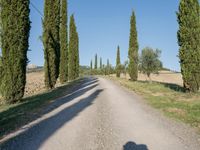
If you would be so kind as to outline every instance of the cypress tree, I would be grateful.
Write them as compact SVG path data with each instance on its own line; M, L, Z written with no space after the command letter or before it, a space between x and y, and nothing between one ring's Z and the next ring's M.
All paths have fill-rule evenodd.
M60 68L59 66L60 72L59 70L60 74L60 82L63 83L67 82L68 80L68 39L67 18L68 18L67 11L67 0L62 0L61 3L61 16L60 33Z
M110 75L110 66L109 59L107 59L106 74L106 75Z
M1 11L2 31L1 35L2 51L2 64L3 74L1 86L1 93L2 95L5 99L7 103L13 103L19 100L23 97L26 81L26 67L28 59L27 58L27 53L29 45L28 39L29 41L30 25L30 21L29 16L30 12L29 5L30 1L28 0L14 0L10 1L6 0L1 0Z
M116 76L119 77L120 77L121 70L120 67L121 63L120 58L120 48L118 45L117 52L116 65Z
M100 68L102 71L103 67L102 62L102 58L100 58Z
M93 67L93 63L91 59L90 66L90 73L92 76Z
M45 63L44 67L45 71L45 85L47 89L51 89L55 87L56 82L59 75L59 68L60 48L60 40L59 36L60 20L60 0L55 0L53 1L49 0L45 0L44 11L43 31L43 39L44 51Z
M79 39L78 32L76 32L76 39L75 37L76 43L76 48L75 51L76 49L75 56L75 77L78 78L79 76Z
M194 92L198 91L200 86L200 18L199 13L200 15L199 1L197 0L181 0L180 3L179 7L179 11L177 14L179 26L178 37L178 43L180 47L179 52L180 63L181 67L181 71L183 78L183 84L186 90Z
M95 58L95 70L99 69L98 68L98 57L96 53Z
M69 38L70 36L69 43L69 55L68 70L69 80L73 80L77 77L76 74L77 56L77 43L78 39L77 38L77 34L75 22L74 15L71 15L70 20L70 29Z
M129 54L128 52L129 58L129 65L128 70L129 68L129 74L132 81L137 81L138 75L138 49L139 49L137 37L136 20L135 14L133 10L130 23L131 28L130 26L130 31L129 48Z
M94 69L93 68L93 63L91 59L90 66L90 70Z

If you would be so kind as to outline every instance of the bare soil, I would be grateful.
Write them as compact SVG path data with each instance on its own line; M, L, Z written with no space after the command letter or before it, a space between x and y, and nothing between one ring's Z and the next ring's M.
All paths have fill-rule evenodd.
M44 72L42 71L38 72L27 73L27 81L25 91L25 96L28 96L44 92L46 89L45 90L44 77ZM152 74L151 76L151 80L153 81L167 83L176 84L182 86L182 77L181 73L175 73L168 71L160 71L160 73L158 74ZM150 79L145 75L140 73L139 72L138 80L142 81L146 81ZM122 74L121 77L129 79L130 78L128 74L126 76ZM56 86L59 86L59 80Z
M165 83L176 84L182 86L183 84L182 76L181 73L176 73L168 71L160 71L159 74L152 74L151 76L151 80L153 81ZM138 80L143 81L147 81L150 79L147 76L141 73L139 73ZM121 75L122 78L126 78L128 79L130 78L128 74L125 76L126 75Z
M27 74L26 78L27 76L25 91L25 96L29 96L37 94L42 93L47 89L45 89L44 76L44 72L42 71L38 71L40 72L35 72L27 73ZM58 81L56 85L56 87L59 87L61 85L59 81Z
M44 72L33 72L31 73L27 73L27 78L25 92L25 96L32 95L38 93L44 92L45 91L44 76Z

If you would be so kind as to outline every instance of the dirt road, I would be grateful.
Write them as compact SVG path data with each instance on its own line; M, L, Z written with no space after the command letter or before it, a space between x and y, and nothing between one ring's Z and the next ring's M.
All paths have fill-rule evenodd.
M53 109L51 111L35 121L26 126L14 134L10 135L11 139L3 144L0 149L17 150L86 150L200 150L200 145L199 136L189 127L181 123L176 122L166 118L159 112L151 108L139 97L109 80L101 78L87 78L85 82L72 93L60 99L46 109Z

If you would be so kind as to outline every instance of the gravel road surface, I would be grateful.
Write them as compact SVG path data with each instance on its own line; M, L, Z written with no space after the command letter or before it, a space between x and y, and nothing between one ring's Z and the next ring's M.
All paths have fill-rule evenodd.
M48 112L40 118L20 129L19 131L8 136L5 141L1 143L0 150L6 150L200 150L200 138L193 129L181 123L174 121L163 116L162 113L155 110L149 106L138 96L110 80L102 78L97 78L87 77L83 83L72 92L64 97L59 99L54 103L49 106L44 111Z

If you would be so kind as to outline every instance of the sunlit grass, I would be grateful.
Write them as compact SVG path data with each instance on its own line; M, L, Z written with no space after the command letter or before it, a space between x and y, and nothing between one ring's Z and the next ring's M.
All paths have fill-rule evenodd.
M142 81L132 82L126 79L124 79L113 77L109 78L118 82L123 86L132 90L138 94L143 96L147 103L156 108L164 112L164 114L168 116L184 122L189 124L194 127L196 127L200 130L200 93L185 93L183 88L177 85L164 83L153 82L151 83Z
M15 104L10 104L12 105L6 104L1 104L0 107L0 138L6 134L17 129L22 126L35 119L40 116L40 110L41 112L43 108L54 101L58 98L63 96L66 95L66 91L67 91L74 85L78 84L83 79L79 79L79 80L74 81L67 84L59 87L51 91L48 91L44 93L29 97L22 99L22 101Z

